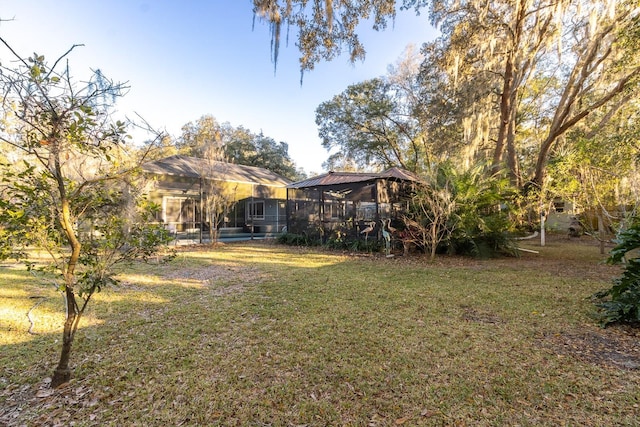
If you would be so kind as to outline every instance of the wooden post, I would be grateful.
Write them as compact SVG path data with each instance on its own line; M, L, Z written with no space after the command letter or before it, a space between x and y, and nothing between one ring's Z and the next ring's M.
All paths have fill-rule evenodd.
M599 211L598 216L598 230L599 236L600 250L600 254L603 255L605 254L605 233L604 222L602 217L602 213L603 212Z
M544 247L546 243L545 224L545 217L546 217L545 213L543 209L541 209L540 214L540 234L541 238L540 245Z

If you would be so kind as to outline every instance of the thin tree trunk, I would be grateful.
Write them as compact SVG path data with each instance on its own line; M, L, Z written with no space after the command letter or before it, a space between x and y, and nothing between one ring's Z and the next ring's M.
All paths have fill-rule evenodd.
M598 230L600 254L603 255L605 254L605 229L602 208L601 208L599 209L598 210L598 218L597 216L598 224Z
M63 331L63 339L59 363L55 370L52 378L51 387L55 388L69 381L71 374L69 363L74 336L81 313L78 309L75 293L75 268L79 260L81 245L73 227L73 222L69 202L66 196L66 189L62 180L58 180L58 184L61 197L61 206L60 219L62 227L69 241L71 248L71 253L64 273L65 289L66 316ZM60 173L56 176L63 176Z
M512 108L511 112L513 116L509 122L507 137L507 163L509 171L509 175L512 183L516 188L521 188L522 182L520 175L519 165L517 157L515 137L516 131L516 109Z
M438 229L436 221L434 220L431 225L431 241L430 260L432 261L435 259L437 247L438 240L437 237L437 233Z
M77 307L74 292L72 288L68 287L65 291L65 295L66 317L63 332L63 339L59 363L54 371L51 383L51 388L56 388L70 380L71 376L71 371L69 367L69 363L74 335L74 326L77 314Z

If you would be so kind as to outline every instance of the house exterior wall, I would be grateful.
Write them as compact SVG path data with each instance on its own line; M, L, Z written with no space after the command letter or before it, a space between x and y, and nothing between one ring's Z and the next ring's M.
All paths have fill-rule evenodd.
M246 232L261 233L278 233L282 231L286 225L286 200L282 199L266 199L253 197L245 199L236 205L242 210L241 214L244 218L244 222L243 226Z
M229 227L241 227L248 231L252 229L256 233L265 233L276 232L282 228L286 222L285 206L286 188L259 184L230 182L166 175L154 175L150 177L147 189L150 200L159 205L161 209L157 216L157 220L164 223L170 230L180 232L201 228L201 218L204 218L204 230L208 230L210 219L206 212L202 216L199 211L206 210L204 201L202 207L200 201L206 199L208 192L222 194L230 201L230 206L221 217L221 222L216 226ZM262 207L261 215L251 215L250 204Z

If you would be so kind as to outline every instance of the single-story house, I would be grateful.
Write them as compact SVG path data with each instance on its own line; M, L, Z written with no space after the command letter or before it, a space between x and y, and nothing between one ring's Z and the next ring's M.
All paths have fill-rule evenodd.
M209 230L212 224L220 229L241 229L245 232L265 234L280 232L286 226L286 187L291 181L266 169L180 155L176 155L143 164L142 170L149 182L148 192L150 199L162 206L157 219L163 222L171 231L182 232L198 230ZM224 211L216 215L206 209L207 201L212 200L212 195L218 198L218 206L224 206Z
M332 235L356 238L374 236L379 237L382 227L382 220L388 226L396 223L399 213L405 210L417 183L421 181L418 176L404 169L394 167L378 173L331 172L305 180L287 185L287 222L288 230L295 233L302 233L319 237L325 240Z
M220 230L240 230L257 234L278 233L286 230L295 233L317 236L325 239L336 233L354 238L380 237L382 220L391 225L405 208L416 185L420 180L416 175L406 170L394 167L378 173L330 172L295 183L264 168L232 164L179 155L146 163L141 167L149 182L148 196L161 207L157 220L163 222L171 231L180 232L208 231L212 223ZM217 196L225 207L224 212L216 217L206 210L207 201L213 195Z

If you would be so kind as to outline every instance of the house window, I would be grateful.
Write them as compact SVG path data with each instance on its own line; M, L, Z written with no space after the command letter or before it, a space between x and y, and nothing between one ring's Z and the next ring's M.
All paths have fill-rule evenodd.
M172 225L182 224L181 227L194 228L199 220L200 214L199 203L196 199L185 197L171 197L165 196L163 199L163 215L165 223Z
M345 215L345 211L344 202L339 201L336 200L325 203L325 213L328 209L331 219L343 219Z
M553 203L554 203L554 206L555 212L561 213L565 211L565 203L563 200L559 199L555 199Z
M264 201L253 201L248 203L248 219L259 220L264 220L265 218L264 214L265 210L265 205Z

